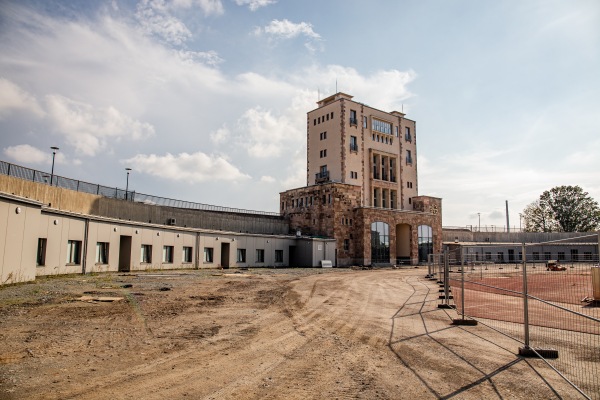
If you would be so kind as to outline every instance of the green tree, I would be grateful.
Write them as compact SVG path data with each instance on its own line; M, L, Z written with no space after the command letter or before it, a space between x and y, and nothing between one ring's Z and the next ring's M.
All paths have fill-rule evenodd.
M600 228L600 208L597 202L589 196L588 192L584 192L582 188L578 186L558 186L543 192L538 200L528 205L523 212L525 231L536 232L552 232L556 231L573 232L585 232L594 231Z
M524 231L529 232L553 232L559 230L559 225L555 219L552 211L546 203L537 200L526 206L523 212Z

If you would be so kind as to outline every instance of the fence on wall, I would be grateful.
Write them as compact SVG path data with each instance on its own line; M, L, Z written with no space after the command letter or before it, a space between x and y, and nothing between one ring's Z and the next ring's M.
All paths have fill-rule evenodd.
M455 307L461 318L474 320L523 344L518 350L520 355L539 357L543 360L586 398L600 400L600 271L597 254L590 260L559 262L555 260L535 260L528 245L523 244L520 257L512 262L501 263L476 258L469 254L444 253L430 256L429 265L429 277L437 280L443 288L443 293L440 297L442 305ZM598 238L598 234L581 236Z
M90 194L99 195L105 197L131 201L147 204L199 210L233 213L249 214L279 217L280 213L274 212L258 211L212 205L173 199L140 193L133 191L121 189L117 187L110 187L78 180L63 177L45 172L32 169L2 161L0 161L0 174L1 174L26 180Z

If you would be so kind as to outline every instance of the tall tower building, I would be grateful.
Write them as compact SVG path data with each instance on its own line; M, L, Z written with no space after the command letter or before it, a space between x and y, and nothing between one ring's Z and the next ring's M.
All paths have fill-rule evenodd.
M307 113L307 186L280 193L282 215L289 219L291 228L305 235L336 238L336 265L413 264L426 261L428 254L441 251L441 199L418 194L416 134L416 123L399 111L386 112L355 101L351 95L340 92L317 102L317 108Z
M388 113L352 100L353 96L342 93L337 93L318 102L318 108L308 112L307 131L307 185L311 185L329 182L337 182L362 186L361 205L389 209L412 209L412 198L418 195L415 122L406 118L404 113L396 111Z

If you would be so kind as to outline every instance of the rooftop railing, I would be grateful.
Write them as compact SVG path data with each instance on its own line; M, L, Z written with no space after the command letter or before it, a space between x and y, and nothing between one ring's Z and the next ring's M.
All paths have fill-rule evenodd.
M3 161L0 161L0 174L26 180L90 194L147 204L180 208L222 212L274 216L281 216L276 212L259 211L219 206L173 199L124 190L117 187L110 187L50 174L51 173L36 170Z

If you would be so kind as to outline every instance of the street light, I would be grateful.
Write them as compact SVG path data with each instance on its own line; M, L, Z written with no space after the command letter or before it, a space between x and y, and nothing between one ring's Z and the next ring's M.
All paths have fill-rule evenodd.
M478 227L479 225L478 231L481 232L480 216L481 213L478 212L477 214L478 216Z
M124 169L127 171L127 175L126 188L125 199L128 200L128 183L130 171L132 170L132 169L128 167Z
M59 147L53 146L51 148L53 151L52 161L51 178L51 187L53 184L54 169L55 157L56 153L59 149Z
M522 217L522 213L519 213L519 220L520 224L519 229L520 227L520 231L522 231L521 223Z

